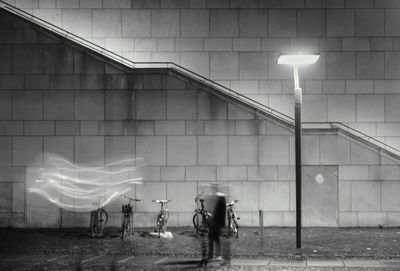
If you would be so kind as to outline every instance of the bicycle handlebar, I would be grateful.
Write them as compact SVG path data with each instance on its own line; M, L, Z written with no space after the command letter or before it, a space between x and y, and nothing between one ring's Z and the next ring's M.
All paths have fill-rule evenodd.
M129 199L130 201L134 201L138 202L142 200L138 199L131 198L125 195L120 196L123 198Z
M203 192L199 193L195 198L195 201L199 200L200 198L204 193L205 192Z

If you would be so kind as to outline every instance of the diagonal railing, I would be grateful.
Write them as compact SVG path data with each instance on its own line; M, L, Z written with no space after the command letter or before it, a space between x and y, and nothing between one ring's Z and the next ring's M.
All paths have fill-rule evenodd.
M14 6L0 0L0 8L9 12L36 25L60 36L77 44L124 65L129 68L133 69L158 68L165 68L176 71L187 77L198 81L207 86L220 92L225 95L243 103L251 107L257 112L263 113L285 124L291 128L294 127L294 119L280 112L254 100L207 78L172 62L135 62L130 60L85 39L78 36L55 25ZM400 159L400 150L386 144L376 139L342 123L336 122L330 122L320 123L315 122L311 123L304 123L303 130L310 130L316 129L320 130L333 129L343 134L367 144L384 154L392 156L397 159Z
M250 105L255 109L267 113L273 117L289 125L293 125L293 118L282 113L239 93L205 77L183 67L172 62L134 62L83 38L80 37L53 24L42 19L27 12L2 1L0 1L0 7L26 20L52 32L60 36L76 43L95 52L133 69L138 68L168 68L180 72L188 77L199 81L208 86L218 90L226 95L242 102Z

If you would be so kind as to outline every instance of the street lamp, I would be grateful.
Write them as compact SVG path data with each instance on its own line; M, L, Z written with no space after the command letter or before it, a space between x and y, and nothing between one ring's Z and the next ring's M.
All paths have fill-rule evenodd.
M310 64L314 64L318 60L319 56L318 54L304 54L300 53L294 54L280 55L277 62L279 64L293 65L294 80L295 118L295 160L296 182L296 245L297 249L301 249L301 218L302 220L301 211L302 189L302 172L301 155L302 131L301 116L302 94L302 90L299 86L298 66Z

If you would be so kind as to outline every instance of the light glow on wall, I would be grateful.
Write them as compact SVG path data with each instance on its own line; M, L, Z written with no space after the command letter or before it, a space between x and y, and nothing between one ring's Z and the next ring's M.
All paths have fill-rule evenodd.
M116 162L109 163L103 166L97 167L86 167L75 164L61 157L53 155L47 155L46 165L50 165L48 167L39 169L38 178L29 179L28 192L37 194L60 207L71 211L84 212L90 211L105 206L122 195L131 191L135 184L142 184L142 178L136 176L132 177L129 175L138 175L134 174L138 166L134 166L137 159L121 159Z

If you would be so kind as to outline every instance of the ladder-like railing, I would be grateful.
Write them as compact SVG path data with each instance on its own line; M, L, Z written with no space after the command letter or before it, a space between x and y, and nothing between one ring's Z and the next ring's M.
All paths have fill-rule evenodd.
M92 51L132 69L159 68L166 68L176 71L186 77L196 80L204 85L216 90L222 94L251 107L257 113L261 113L261 115L267 115L285 124L290 128L294 128L294 119L280 112L239 93L205 77L172 62L135 62L121 56L96 44L78 36L55 25L16 7L2 1L0 1L0 8L9 12L19 17L49 31ZM382 154L391 156L400 160L400 150L386 144L376 139L342 123L336 122L314 123L304 123L303 130L336 130L336 131L370 146L378 151Z

